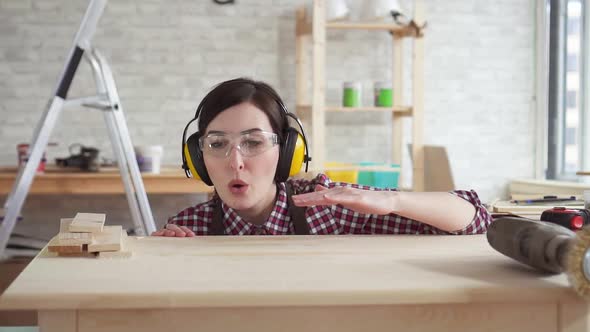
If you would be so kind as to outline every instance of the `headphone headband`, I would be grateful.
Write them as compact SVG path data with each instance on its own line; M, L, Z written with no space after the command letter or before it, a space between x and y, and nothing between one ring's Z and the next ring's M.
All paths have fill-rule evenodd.
M283 137L277 169L276 179L280 181L286 180L288 176L297 172L302 167L292 164L298 162L305 163L305 172L308 172L308 164L311 159L309 154L306 136L301 122L293 113L289 112L278 94L269 86L264 83L256 82L245 79L240 78L224 82L215 87L213 91L222 85L235 84L247 84L252 86L256 90L264 92L275 101L284 114L286 127L283 133ZM197 143L198 139L203 134L198 131L191 135L187 138L187 132L190 125L196 121L200 122L200 118L208 100L211 95L210 91L198 105L194 117L188 122L183 131L182 142L182 167L187 177L194 177L203 180L208 186L212 184L205 166L201 150ZM298 131L289 125L289 118L294 119L300 130ZM301 151L298 142L302 140L303 151ZM294 160L293 156L296 151L299 156Z

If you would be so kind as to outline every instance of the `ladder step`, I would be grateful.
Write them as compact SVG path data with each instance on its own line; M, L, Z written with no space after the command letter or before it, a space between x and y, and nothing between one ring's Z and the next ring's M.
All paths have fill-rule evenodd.
M93 102L87 103L83 103L82 105L86 107L93 108L97 109L104 110L112 109L113 107L108 100L104 99L106 100L101 100Z

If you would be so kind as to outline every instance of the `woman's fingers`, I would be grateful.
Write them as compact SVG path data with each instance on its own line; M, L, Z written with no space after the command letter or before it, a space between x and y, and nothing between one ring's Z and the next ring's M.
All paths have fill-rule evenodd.
M170 230L165 230L164 232L164 236L169 237L175 237L176 235L176 233L174 231Z
M166 230L163 229L161 230L159 230L152 232L151 236L162 236L164 235L164 231Z
M172 236L181 237L185 237L186 235L186 233L178 226L174 224L167 224L166 227L167 230L174 232L174 235Z
M195 233L187 227L185 226L180 226L180 229L185 233L187 237L194 237L195 235Z
M156 231L151 234L153 236L177 237L192 237L196 236L194 232L192 230L185 226L180 226L172 224L166 224L164 228Z
M156 236L177 237L191 237L195 236L195 233L187 227L185 226L180 226L173 224L166 224L164 228L164 229L156 231L152 233L152 236Z

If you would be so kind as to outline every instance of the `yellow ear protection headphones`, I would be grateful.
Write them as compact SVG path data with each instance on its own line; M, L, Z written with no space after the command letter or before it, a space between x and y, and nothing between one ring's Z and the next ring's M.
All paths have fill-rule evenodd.
M276 102L287 118L291 118L295 120L300 128L300 132L289 125L283 134L283 139L280 143L280 152L275 179L278 183L286 181L288 177L297 174L301 169L303 163L305 163L305 172L308 172L308 164L311 159L309 155L306 137L301 122L293 113L289 112L281 100L274 93L263 86L255 85L256 89L264 89ZM182 150L182 166L185 171L186 176L201 180L209 186L213 185L204 163L202 151L199 145L199 140L202 134L197 132L191 135L185 141L187 130L190 124L198 119L204 107L206 96L198 107L195 116L186 126L183 133Z

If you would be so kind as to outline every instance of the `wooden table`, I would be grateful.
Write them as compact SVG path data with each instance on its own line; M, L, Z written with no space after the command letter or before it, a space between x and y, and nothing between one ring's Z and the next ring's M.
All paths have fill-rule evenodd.
M565 275L549 276L537 273L493 251L483 235L471 236L316 236L159 238L155 237L130 238L129 247L135 255L128 259L55 258L42 251L0 298L0 309L38 309L41 331L226 331L450 331L586 331L590 329L588 304L580 299L569 286Z
M117 168L104 168L99 172L84 172L72 170L66 171L49 167L45 172L36 174L29 194L125 194L123 183ZM181 194L208 193L212 192L212 188L199 181L187 179L183 171L178 167L164 167L160 174L142 173L142 177L146 191L150 194ZM9 194L17 174L16 168L5 167L0 169L0 194Z

